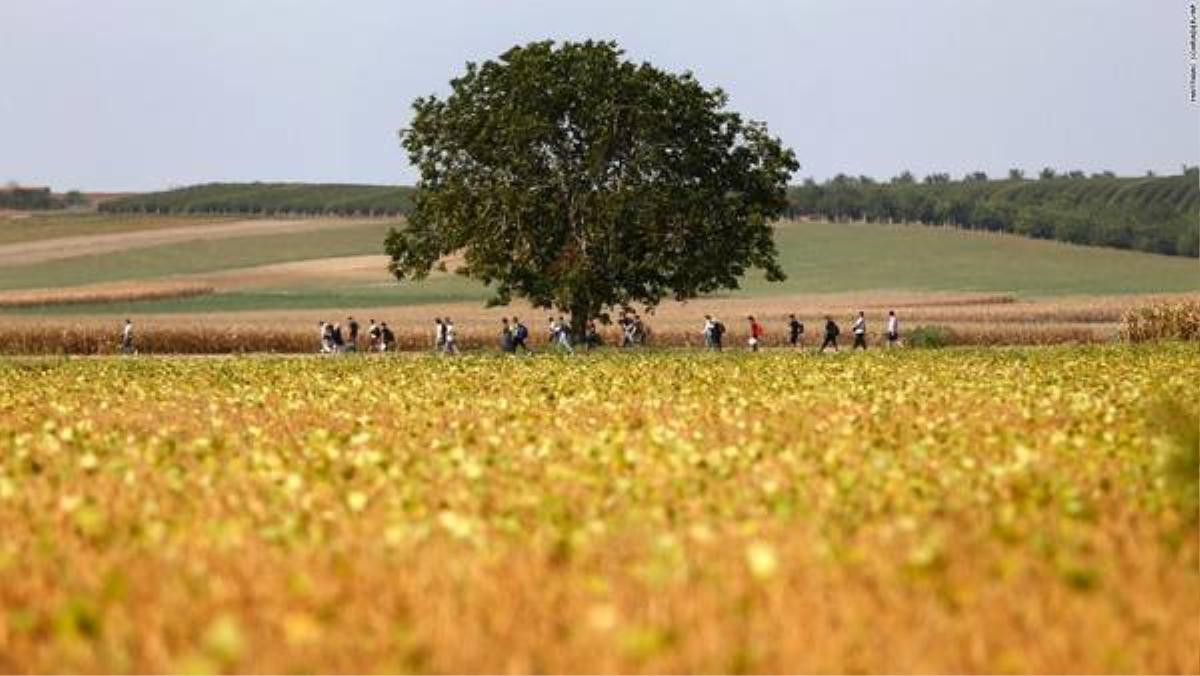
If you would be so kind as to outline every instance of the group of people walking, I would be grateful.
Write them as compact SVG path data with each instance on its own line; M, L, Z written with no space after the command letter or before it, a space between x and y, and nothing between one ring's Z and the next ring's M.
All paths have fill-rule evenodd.
M320 341L319 353L328 354L357 352L359 347L360 325L352 316L347 318L346 332L344 333L340 324L327 322L323 320L318 322ZM369 319L366 335L367 340L366 351L377 352L396 351L396 336L386 322L377 323L375 319Z
M724 324L712 315L705 315L702 333L707 349L719 351L723 348L723 338L726 332ZM818 351L823 352L829 349L839 351L838 339L842 330L830 315L825 316L824 339ZM747 343L751 351L757 352L762 345L766 335L765 327L751 314L746 318L748 323L748 336ZM864 312L860 311L854 319L851 329L854 339L852 349L867 350L867 326ZM802 347L804 342L805 326L794 314L788 314L788 343L795 348ZM900 347L899 321L894 311L889 311L885 335L888 347Z
M334 354L359 352L361 324L351 316L346 318L345 331L340 323L319 321L319 353ZM528 345L530 330L517 316L502 318L499 345L501 352L533 354L534 350ZM571 325L563 316L550 316L547 321L548 349L567 354L575 354L576 344ZM365 349L369 352L393 352L397 350L397 337L387 323L369 319L365 334ZM650 330L636 313L626 312L617 321L621 347L633 347L646 344ZM435 352L454 355L459 353L457 330L450 317L435 317L433 344ZM705 347L717 351L723 350L726 327L717 317L705 314L702 331ZM817 351L839 351L838 340L842 330L830 315L826 315L823 340ZM747 318L749 334L746 343L752 352L760 351L766 337L766 328L751 314ZM864 312L860 311L852 322L853 348L867 350L867 325ZM793 314L789 314L787 328L788 344L796 349L804 345L805 325ZM588 350L600 347L604 343L595 321L587 321L578 344ZM888 311L885 336L888 347L900 346L899 321L894 311ZM121 351L126 354L135 354L132 320L126 319L121 334Z

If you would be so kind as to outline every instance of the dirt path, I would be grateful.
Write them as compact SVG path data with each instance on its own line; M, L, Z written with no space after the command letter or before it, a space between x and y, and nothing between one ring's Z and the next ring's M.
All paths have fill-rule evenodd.
M253 219L219 224L201 224L160 229L58 238L0 245L0 266L28 264L58 259L191 241L220 239L253 235L265 235L359 226L373 221L354 219L301 219L287 220Z

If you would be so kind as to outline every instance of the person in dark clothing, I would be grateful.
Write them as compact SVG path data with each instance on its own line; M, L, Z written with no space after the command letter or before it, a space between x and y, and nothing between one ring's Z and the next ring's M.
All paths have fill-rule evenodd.
M585 348L589 351L602 345L602 339L598 331L595 321L589 320L586 325L584 338Z
M381 339L381 345L380 350L386 352L395 350L396 342L395 334L393 332L388 326L386 322L383 322L380 327Z
M832 347L836 353L838 350L837 339L840 333L840 329L834 321L831 316L827 316L826 319L824 340L819 351L824 352L828 347Z
M357 343L360 325L352 316L347 318L348 324L348 341L346 347L347 351L356 352L357 350Z
M528 329L515 315L512 319L513 343L513 350L514 354L520 348L531 354L534 351L526 344L529 334Z
M792 347L797 347L801 344L801 340L804 332L804 325L796 318L795 314L789 314L789 340Z
M345 342L342 330L340 324L334 324L332 332L332 337L333 351L336 353L342 353L345 349Z
M500 347L502 352L507 353L513 353L515 349L514 334L507 318L502 318L502 326L500 336Z

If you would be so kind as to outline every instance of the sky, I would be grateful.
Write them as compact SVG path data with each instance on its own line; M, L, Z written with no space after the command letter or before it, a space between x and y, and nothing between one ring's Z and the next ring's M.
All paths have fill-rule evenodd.
M513 45L539 40L616 39L630 58L676 72L691 70L703 84L727 90L731 108L766 125L795 151L802 167L793 180L843 173L887 178L902 171L1004 174L1012 166L1033 174L1043 166L1134 175L1178 172L1182 164L1200 164L1200 106L1189 100L1188 0L797 0L437 1L278 0L0 0L0 180L84 190L150 190L211 181L277 180L410 184L417 179L397 141L417 96L445 93L466 62L492 59Z

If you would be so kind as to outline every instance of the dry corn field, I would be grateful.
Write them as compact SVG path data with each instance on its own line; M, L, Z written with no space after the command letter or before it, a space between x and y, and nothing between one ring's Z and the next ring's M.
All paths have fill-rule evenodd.
M1197 482L1200 345L1152 345L874 352L842 355L666 353L515 357L324 359L302 357L23 359L0 364L0 672L312 672L825 672L1200 672Z
M1122 318L1132 311L1170 306L1199 307L1199 294L1169 294L1081 297L1030 300L999 294L870 292L770 298L719 298L664 304L653 314L643 314L651 333L650 345L660 347L703 347L701 328L704 314L711 313L722 319L728 329L727 346L744 349L748 331L746 315L756 315L767 326L766 346L787 345L787 315L795 312L807 325L803 345L812 350L819 346L824 315L831 314L842 326L844 343L849 341L850 318L861 308L867 314L870 344L881 345L888 309L897 311L904 335L920 327L946 327L948 345L982 346L1108 343L1118 340ZM420 350L432 346L432 317L449 315L456 319L460 345L469 350L497 350L500 317L521 316L530 328L533 345L544 344L547 311L516 302L510 307L486 308L471 302L341 310L268 311L134 316L139 352L157 354L216 354L253 352L308 353L318 350L317 320L344 321L345 314L354 314L364 326L368 317L378 317L395 328L400 350ZM6 315L0 326L0 354L117 354L122 316L49 317ZM78 293L182 294L203 293L212 289L193 282L161 283L90 288ZM607 346L620 343L616 327L600 328ZM18 303L20 295L13 291L11 300ZM55 302L71 302L64 295ZM0 293L0 307L7 297Z

